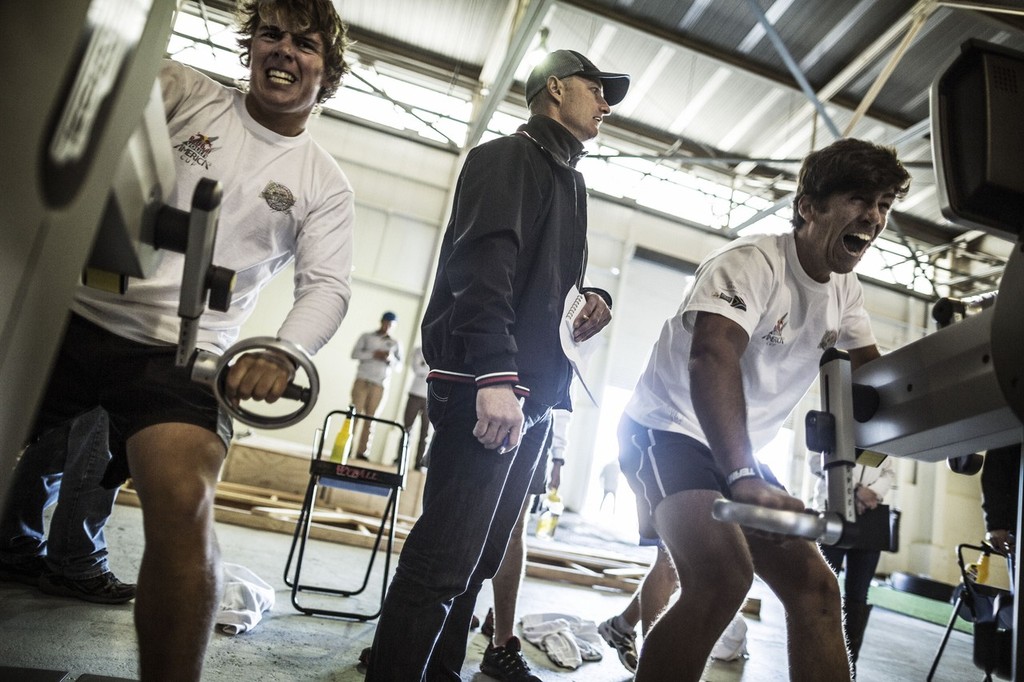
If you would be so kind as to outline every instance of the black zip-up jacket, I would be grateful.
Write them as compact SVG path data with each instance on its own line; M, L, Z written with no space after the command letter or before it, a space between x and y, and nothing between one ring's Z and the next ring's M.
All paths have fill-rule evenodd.
M512 383L518 395L527 395L545 405L569 409L570 366L561 349L558 330L565 297L573 285L582 288L586 262L586 191L583 177L574 166L584 154L583 146L567 129L549 117L536 115L513 134L475 147L467 156L457 184L451 218L443 239L434 285L421 327L424 357L431 369L428 379L473 383L478 387ZM610 305L610 296L601 290L587 289L601 294Z

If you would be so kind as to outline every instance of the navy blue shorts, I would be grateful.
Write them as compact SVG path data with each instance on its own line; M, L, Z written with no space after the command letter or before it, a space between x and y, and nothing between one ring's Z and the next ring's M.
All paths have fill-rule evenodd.
M620 450L619 459L620 467L636 497L641 541L642 545L658 544L660 540L653 523L654 510L661 501L672 494L688 490L711 490L719 492L728 499L731 495L725 477L707 446L691 437L678 433L646 428L623 413L618 430ZM771 484L783 487L766 466L760 463L761 475Z
M150 426L163 423L188 423L208 430L218 435L227 449L232 433L231 418L220 409L211 388L191 380L189 370L175 365L176 347L169 345L157 346L135 342L112 333L76 315L72 315L53 369L32 433L33 440L47 431L98 406L104 408L109 416L109 445L113 458L104 481L105 485L116 486L128 477L126 442L132 435Z

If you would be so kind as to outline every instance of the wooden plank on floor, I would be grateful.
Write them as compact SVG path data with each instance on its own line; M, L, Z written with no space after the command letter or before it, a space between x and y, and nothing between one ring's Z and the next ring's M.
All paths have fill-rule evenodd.
M526 574L535 578L568 582L573 584L633 592L648 569L648 563L617 553L585 547L557 546L542 546L527 541L527 557ZM235 524L256 529L293 535L303 496L239 483L222 482L218 484L214 518L219 522ZM380 518L353 513L337 508L328 508L314 511L314 519L310 529L310 538L366 548L373 548ZM415 520L400 514L395 530L395 552L399 552ZM139 507L137 494L129 485L122 488L118 503Z
M526 566L526 575L531 577L548 580L563 581L583 586L598 587L620 590L626 592L633 592L639 584L639 580L631 580L618 577L602 575L585 575L572 568L534 562L528 559Z

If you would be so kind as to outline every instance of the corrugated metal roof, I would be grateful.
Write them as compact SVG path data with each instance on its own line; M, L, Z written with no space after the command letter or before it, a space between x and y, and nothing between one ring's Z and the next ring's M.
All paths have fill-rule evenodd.
M815 94L826 91L825 109L835 126L844 134L856 110L892 59L915 16L928 17L850 134L882 142L901 140L900 154L908 161L930 162L927 129L913 127L928 118L928 91L933 80L967 38L981 38L1024 51L1024 17L944 7L936 0L757 0L758 12L745 0L334 0L353 33L374 59L423 60L439 74L448 70L464 78L499 71L501 64L524 53L510 44L512 7L523 17L532 7L550 6L543 19L548 49L569 48L584 52L602 68L632 74L632 90L604 129L648 148L653 155L677 146L678 154L731 159L713 166L720 172L735 172L738 160L752 159L738 171L755 174L749 184L762 187L774 176L791 181L796 159L834 139L829 127L804 94L758 16L762 11ZM914 168L915 184L906 211L928 239L949 238L964 231L941 218L934 197L934 177L929 168ZM510 100L521 106L522 81L515 82ZM206 0L208 6L230 8L232 0ZM1019 0L985 3L1020 8ZM525 69L517 63L503 66L523 76ZM772 194L785 195L781 187Z

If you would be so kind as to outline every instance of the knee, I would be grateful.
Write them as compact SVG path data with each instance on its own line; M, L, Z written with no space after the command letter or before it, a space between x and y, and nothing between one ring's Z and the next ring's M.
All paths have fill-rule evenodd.
M738 610L749 591L753 581L754 571L753 565L747 557L733 556L726 560L712 561L689 570L680 571L679 577L681 589L691 597L697 597L708 612L728 612L730 616Z
M215 488L199 475L189 475L149 483L145 488L146 495L140 495L144 513L156 528L172 526L188 526L200 531L202 526L212 524L212 516L214 504Z
M800 565L794 565L789 573L790 578L777 593L789 611L790 606L804 610L822 613L839 613L841 598L839 584L835 575L824 561L810 556Z

